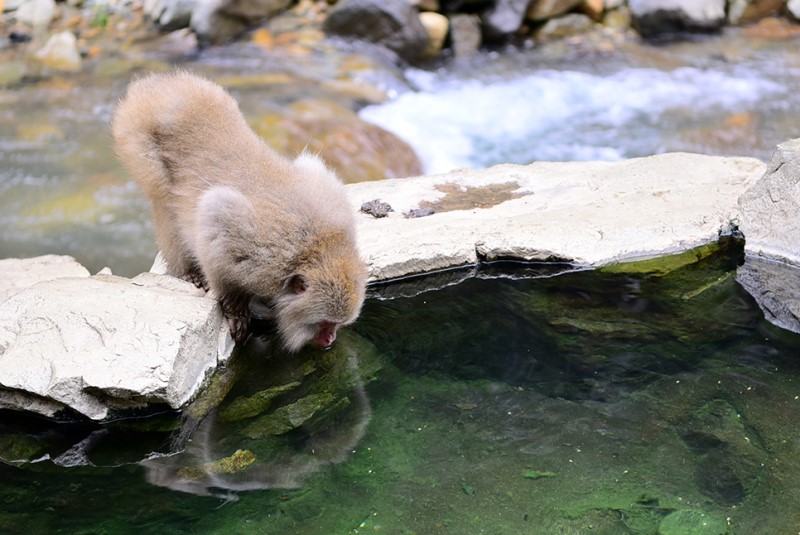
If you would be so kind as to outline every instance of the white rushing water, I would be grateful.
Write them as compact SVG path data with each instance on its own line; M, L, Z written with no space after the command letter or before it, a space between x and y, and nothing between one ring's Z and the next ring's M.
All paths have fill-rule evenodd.
M394 133L409 143L420 157L427 173L438 173L461 167L485 167L503 162L526 163L534 161L616 160L666 151L664 135L718 116L749 112L765 99L786 92L784 86L745 71L728 73L686 67L670 71L631 67L606 76L574 71L545 70L510 80L491 82L447 78L419 71L409 73L420 91L405 93L384 104L366 107L360 113L362 118Z

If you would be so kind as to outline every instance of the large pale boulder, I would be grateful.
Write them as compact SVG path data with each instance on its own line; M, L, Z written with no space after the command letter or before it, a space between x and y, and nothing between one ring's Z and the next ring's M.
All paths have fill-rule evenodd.
M718 30L726 22L726 0L629 0L629 6L634 27L645 37L656 37L660 35L681 32L704 32Z
M403 179L348 185L348 191L356 206L376 198L390 204L395 210L379 220L363 213L358 220L359 241L374 281L475 263L480 259L562 260L590 268L617 261L675 253L716 240L720 232L733 226L739 217L738 197L757 181L765 166L759 160L748 158L725 158L682 153L673 153L619 162L541 162L525 166L505 164L481 171L461 170L438 176ZM434 215L418 218L404 218L403 213L425 206L434 208ZM474 208L490 196L505 199L492 206ZM449 209L461 198L461 209Z
M779 144L764 174L751 190L741 197L739 203L741 211L741 227L746 239L745 249L748 254L769 258L800 266L800 138Z
M198 291L193 285L171 277L144 274L131 280L112 276L62 278L38 283L17 293L0 304L0 407L30 410L51 416L66 407L93 419L104 419L112 410L159 403L179 408L198 391L207 375L230 355L233 345L217 302L197 295Z

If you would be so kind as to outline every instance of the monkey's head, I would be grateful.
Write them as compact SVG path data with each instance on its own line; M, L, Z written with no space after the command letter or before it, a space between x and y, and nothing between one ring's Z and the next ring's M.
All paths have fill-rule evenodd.
M284 346L293 353L311 341L326 348L334 342L339 327L352 323L358 316L364 299L367 273L357 249L353 216L340 182L318 159L307 156L301 159L301 173L292 180L299 185L284 199L261 191L265 198L252 200L234 187L215 186L204 192L197 206L196 217L196 253L201 267L213 291L221 295L244 292L271 306Z
M329 251L316 262L303 265L285 280L281 294L274 302L273 306L279 332L285 347L290 351L297 351L309 342L322 347L328 347L334 342L339 327L353 323L359 315L364 300L367 274L365 267L354 248L345 247L340 251Z

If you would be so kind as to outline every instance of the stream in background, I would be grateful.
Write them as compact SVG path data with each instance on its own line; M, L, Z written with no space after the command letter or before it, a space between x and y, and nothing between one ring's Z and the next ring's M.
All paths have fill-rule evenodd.
M302 100L326 99L359 111L361 117L399 135L414 147L429 174L457 167L483 167L504 162L524 163L539 160L615 160L677 150L710 154L751 156L766 161L777 143L797 136L800 119L800 59L793 40L751 37L737 29L721 36L655 47L626 42L605 53L557 44L530 50L485 53L471 60L427 71L387 69L344 50L296 57L267 52L246 43L210 50L182 67L201 72L230 87L250 122L273 124L277 132L292 125L263 119ZM159 60L122 61L113 59L98 65L91 74L58 77L0 90L0 257L29 256L51 253L72 255L94 272L108 265L114 273L130 276L148 269L155 252L147 203L113 157L108 123L114 106L134 72L170 67ZM394 97L377 105L369 91Z

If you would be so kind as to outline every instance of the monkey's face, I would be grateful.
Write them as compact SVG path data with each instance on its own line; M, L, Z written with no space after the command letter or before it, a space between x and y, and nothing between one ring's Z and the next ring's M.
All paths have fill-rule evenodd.
M327 258L325 264L304 268L301 273L294 274L285 281L283 294L276 300L274 307L278 328L286 348L290 351L297 351L310 341L321 347L328 347L335 341L338 328L355 321L359 314L364 300L366 281L366 271L362 262L357 258L338 257L340 258Z

